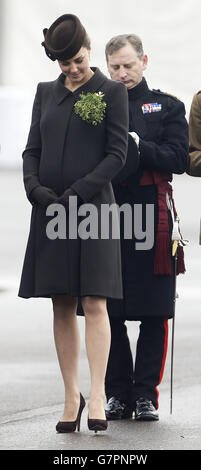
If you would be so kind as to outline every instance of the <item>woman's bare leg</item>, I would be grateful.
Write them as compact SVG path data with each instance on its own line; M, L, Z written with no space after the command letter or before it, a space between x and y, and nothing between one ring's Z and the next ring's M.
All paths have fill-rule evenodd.
M52 297L54 316L54 335L57 354L64 382L65 390L65 403L64 410L61 421L74 421L76 418L80 402L80 394L78 384L78 368L80 345L80 337L76 314L77 304L77 298L64 295L57 295Z
M82 298L82 304L85 315L86 323L86 346L90 370L91 376L91 388L89 404L89 418L94 419L105 419L104 403L105 391L105 377L109 353L111 339L110 326L106 304L106 298L92 297L87 296Z

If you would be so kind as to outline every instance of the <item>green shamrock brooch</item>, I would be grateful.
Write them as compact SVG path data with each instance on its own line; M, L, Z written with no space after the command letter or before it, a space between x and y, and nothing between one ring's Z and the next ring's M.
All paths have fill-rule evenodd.
M76 102L74 106L75 108L75 113L79 115L83 120L95 126L99 124L104 118L105 114L105 110L107 105L105 101L103 101L104 94L101 92L97 92L99 93L89 93L85 94L83 93L78 96L80 96L80 100Z

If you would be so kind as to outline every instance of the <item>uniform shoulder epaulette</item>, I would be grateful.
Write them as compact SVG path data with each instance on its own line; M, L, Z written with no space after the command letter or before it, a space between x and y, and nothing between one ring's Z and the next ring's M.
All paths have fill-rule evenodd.
M164 92L159 89L152 89L152 93L153 92L157 94L161 95L165 96L164 95L174 99L177 101L181 101L179 97L178 99L178 97L167 92Z

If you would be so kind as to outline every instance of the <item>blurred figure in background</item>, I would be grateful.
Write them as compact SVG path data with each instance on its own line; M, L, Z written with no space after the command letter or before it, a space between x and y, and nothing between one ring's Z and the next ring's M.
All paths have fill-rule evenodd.
M190 158L189 165L188 174L192 176L197 176L201 177L201 90L194 95L191 106L189 120L189 132L190 150L189 154Z
M189 120L189 130L190 150L189 157L190 155L189 167L187 172L190 176L201 177L201 90L194 95L191 106ZM201 246L201 219L200 221L200 233L199 242Z

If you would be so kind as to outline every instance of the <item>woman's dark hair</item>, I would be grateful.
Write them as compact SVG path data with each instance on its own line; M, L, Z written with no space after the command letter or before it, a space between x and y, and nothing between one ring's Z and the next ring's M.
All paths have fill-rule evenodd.
M90 49L91 47L91 41L88 34L86 32L85 35L83 42L82 47L86 47L84 48Z

